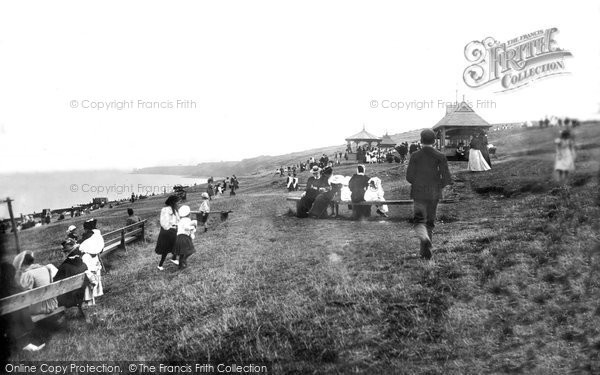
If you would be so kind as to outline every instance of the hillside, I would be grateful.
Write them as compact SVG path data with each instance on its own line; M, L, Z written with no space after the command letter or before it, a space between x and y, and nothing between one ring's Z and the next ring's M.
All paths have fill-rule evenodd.
M158 215L165 196L136 201L132 206L141 217L150 220L146 241L107 256L104 296L98 299L98 305L87 309L87 319L78 319L73 308L63 320L45 325L37 335L49 344L40 353L12 352L10 361L103 360L255 364L268 364L270 373L283 374L393 373L464 374L533 373L537 374L600 373L600 285L597 275L600 264L600 199L598 185L600 130L595 123L574 130L579 147L577 170L567 186L558 186L551 178L556 129L520 129L490 134L490 141L500 147L491 172L469 173L464 162L449 162L455 182L444 194L457 198L454 204L440 205L434 239L434 260L427 262L418 258L418 245L411 228L412 207L391 206L389 220L374 216L360 223L349 219L349 211L340 206L340 217L319 220L294 218L288 196L283 179L272 175L269 167L259 174L239 173L241 188L236 197L225 196L212 201L212 211L234 210L225 223L213 214L207 233L199 233L194 241L197 251L189 260L189 268L181 272L169 263L164 271L157 270L158 257L154 252L158 231ZM35 250L39 262L61 263L61 253L54 251L68 224L82 225L83 217L22 233L22 246ZM367 174L381 177L388 199L408 197L409 186L405 180L405 164L367 165ZM102 209L97 214L100 229L105 232L122 224L128 204L115 209ZM335 173L351 175L357 164L349 162L335 168ZM188 204L198 206L202 187L188 193ZM306 159L314 150L285 157ZM300 177L302 182L309 176L305 171Z
M280 166L285 166L299 163L305 161L312 156L317 157L323 154L331 155L335 152L343 152L345 149L345 144L296 152L283 155L271 156L264 155L246 159L239 161L226 161L220 162L200 163L194 166L160 166L137 169L134 173L179 175L186 176L199 177L218 176L222 177L234 174L255 174L273 170ZM411 142L419 139L421 129L395 134L390 136L395 142L399 143L405 141Z

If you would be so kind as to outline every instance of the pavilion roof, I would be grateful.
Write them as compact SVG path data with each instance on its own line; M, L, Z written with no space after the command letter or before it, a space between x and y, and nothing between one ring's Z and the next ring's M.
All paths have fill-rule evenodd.
M467 103L463 101L452 109L447 111L447 113L432 129L435 130L445 127L491 127L491 125L477 114Z
M365 129L363 125L363 130L345 139L347 141L365 141L378 142L382 140L382 138L374 135L370 133L365 130Z

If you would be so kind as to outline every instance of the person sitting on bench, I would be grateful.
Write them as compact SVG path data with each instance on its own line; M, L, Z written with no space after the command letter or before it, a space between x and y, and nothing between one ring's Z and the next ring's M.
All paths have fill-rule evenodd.
M3 348L1 360L6 362L10 357L12 352L21 349L28 351L37 351L45 347L45 342L40 345L36 345L32 343L31 331L34 327L30 313L29 307L6 314L0 316L0 331L3 333L0 336L0 346ZM0 285L3 285L0 289L0 298L4 298L16 294L23 292L23 290L18 284L15 279L16 271L12 264L3 261L0 265Z
M349 187L349 182L351 178L352 177L339 175L334 175L330 181L330 183L339 183L341 184L340 195L340 200L346 202L350 202L351 200L352 193Z
M359 165L357 168L357 173L352 176L348 184L351 191L351 201L354 203L358 203L364 201L364 196L365 192L368 187L368 182L370 178L365 174L365 169L364 165ZM355 218L359 218L366 217L370 216L371 209L370 206L352 206L353 214Z
M312 167L311 172L313 175L307 180L306 189L297 205L297 217L302 218L308 217L308 213L312 207L315 200L320 193L328 190L329 186L326 180L323 180L321 173L321 169L316 165Z
M20 253L13 259L13 265L16 271L15 280L22 289L28 290L51 284L54 276L56 275L57 270L55 266L51 264L44 266L34 263L34 259L33 252L27 250ZM49 299L32 305L30 309L31 314L49 314L59 306L56 298Z
M385 202L384 191L382 187L381 181L378 177L374 177L368 180L368 187L364 195L364 201L376 201ZM388 206L384 204L385 205L377 206L377 210L376 212L380 215L384 217L388 217L387 213L388 211Z
M65 253L66 258L58 268L58 270L53 280L54 282L74 276L87 271L87 265L82 261L83 253L79 250L79 246L73 239L68 239L62 243L63 252ZM58 305L63 306L67 308L77 306L81 315L84 316L82 305L84 301L85 293L85 286L80 289L58 296Z
M139 216L135 215L134 216L134 211L132 208L128 208L127 211L128 213L128 217L126 221L126 226L132 225L141 221L141 219ZM134 229L129 229L132 230L136 230Z
M321 178L322 181L320 191L318 195L315 199L311 208L309 211L309 216L316 218L322 218L327 216L327 209L335 196L341 189L341 185L336 184L335 188L330 184L329 180L331 177L333 172L333 168L329 167L324 168Z

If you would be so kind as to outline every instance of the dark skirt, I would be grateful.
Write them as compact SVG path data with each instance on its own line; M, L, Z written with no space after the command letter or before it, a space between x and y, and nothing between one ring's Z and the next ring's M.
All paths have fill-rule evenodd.
M183 234L178 234L176 240L175 245L173 251L174 254L179 255L187 255L194 254L195 250L191 237L187 235Z
M308 213L310 210L314 202L314 197L312 197L307 194L307 195L303 196L297 203L296 212L296 216L300 218L304 218L308 217Z
M327 210L334 196L334 195L330 190L329 192L325 192L318 195L308 213L310 217L311 216L318 218L324 218L328 216Z
M174 248L177 236L177 231L174 227L168 230L165 230L161 227L156 246L155 251L158 254L167 254L173 252L173 248Z

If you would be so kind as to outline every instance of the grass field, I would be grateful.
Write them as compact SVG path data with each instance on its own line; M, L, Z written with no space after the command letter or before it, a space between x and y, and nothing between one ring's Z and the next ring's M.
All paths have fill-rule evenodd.
M434 260L427 262L418 257L418 244L411 229L411 207L391 206L390 219L371 218L361 222L350 221L348 211L339 209L344 217L322 220L298 219L290 215L291 204L285 201L284 179L266 174L240 177L241 189L236 197L223 197L213 201L212 210L229 209L234 211L223 224L212 217L209 232L198 235L195 241L197 252L189 259L189 268L180 272L170 263L162 273L155 268L159 257L153 252L158 230L158 213L165 197L137 201L133 206L141 217L151 219L146 242L129 247L127 253L118 251L108 256L105 292L98 305L87 310L88 320L75 318L75 311L68 311L64 320L46 326L47 347L39 353L12 353L12 360L142 360L269 364L272 373L418 373L441 374L526 373L546 374L600 373L600 213L598 183L600 131L596 123L577 128L578 170L565 188L551 181L554 129L521 129L507 134L497 133L489 140L499 147L499 157L493 160L493 171L470 174L462 162L450 163L456 183L444 193L458 202L440 206L434 240ZM69 221L22 233L23 248L37 249L41 260L60 263L57 247ZM407 198L409 189L404 177L405 166L394 164L367 166L367 174L381 177L388 198ZM126 205L115 209L105 209L96 215L103 232L124 225ZM335 168L336 173L352 175L354 163ZM187 194L194 210L199 203L200 191Z

